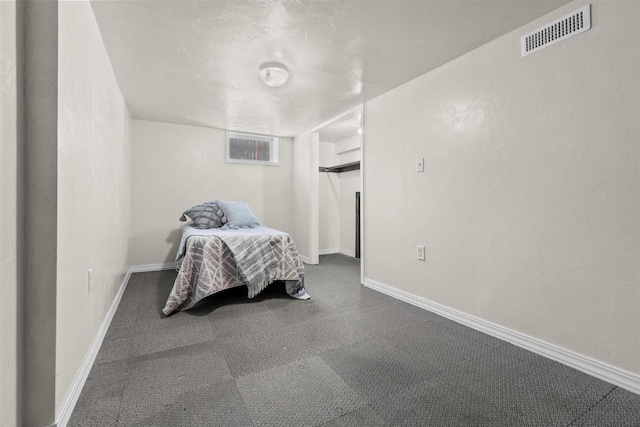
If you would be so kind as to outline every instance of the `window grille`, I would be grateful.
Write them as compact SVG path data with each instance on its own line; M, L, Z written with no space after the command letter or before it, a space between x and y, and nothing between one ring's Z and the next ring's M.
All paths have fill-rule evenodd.
M248 163L279 165L279 142L277 137L255 134L227 131L227 162Z

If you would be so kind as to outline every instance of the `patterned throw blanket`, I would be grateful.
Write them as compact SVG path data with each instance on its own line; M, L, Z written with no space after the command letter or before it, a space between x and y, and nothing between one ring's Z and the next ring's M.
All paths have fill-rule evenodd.
M242 234L238 235L225 235L220 237L232 253L236 262L237 267L248 288L248 298L253 298L274 281L277 270L277 262L270 243L270 237L266 235L251 235Z
M262 290L272 281L285 281L287 294L293 295L304 289L304 267L291 237L287 233L265 227L259 227L242 231L211 229L202 230L186 227L175 259L180 267L171 292L162 311L167 316L177 311L190 309L200 300L223 290L247 284L250 298Z

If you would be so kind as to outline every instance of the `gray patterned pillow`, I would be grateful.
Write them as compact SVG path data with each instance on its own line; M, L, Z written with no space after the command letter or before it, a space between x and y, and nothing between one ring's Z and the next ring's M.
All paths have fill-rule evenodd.
M186 221L187 217L193 221L193 227L201 229L216 228L221 227L228 222L223 212L218 203L218 200L212 202L208 202L195 206L184 211L180 221Z

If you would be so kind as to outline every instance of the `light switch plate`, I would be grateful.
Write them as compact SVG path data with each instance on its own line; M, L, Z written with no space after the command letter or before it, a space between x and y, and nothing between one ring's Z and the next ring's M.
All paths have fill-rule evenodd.
M417 248L417 259L421 261L425 261L425 246L423 245L418 245Z
M424 157L420 157L416 159L416 172L424 172Z

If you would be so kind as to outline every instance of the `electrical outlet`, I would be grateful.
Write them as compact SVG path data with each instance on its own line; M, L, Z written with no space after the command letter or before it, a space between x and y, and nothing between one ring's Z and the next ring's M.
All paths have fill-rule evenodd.
M417 259L421 261L425 261L425 246L423 245L418 245L417 248Z
M424 172L424 157L420 157L416 159L416 172Z
M88 282L88 292L90 293L92 290L92 282L93 270L92 268L88 270L87 278Z

